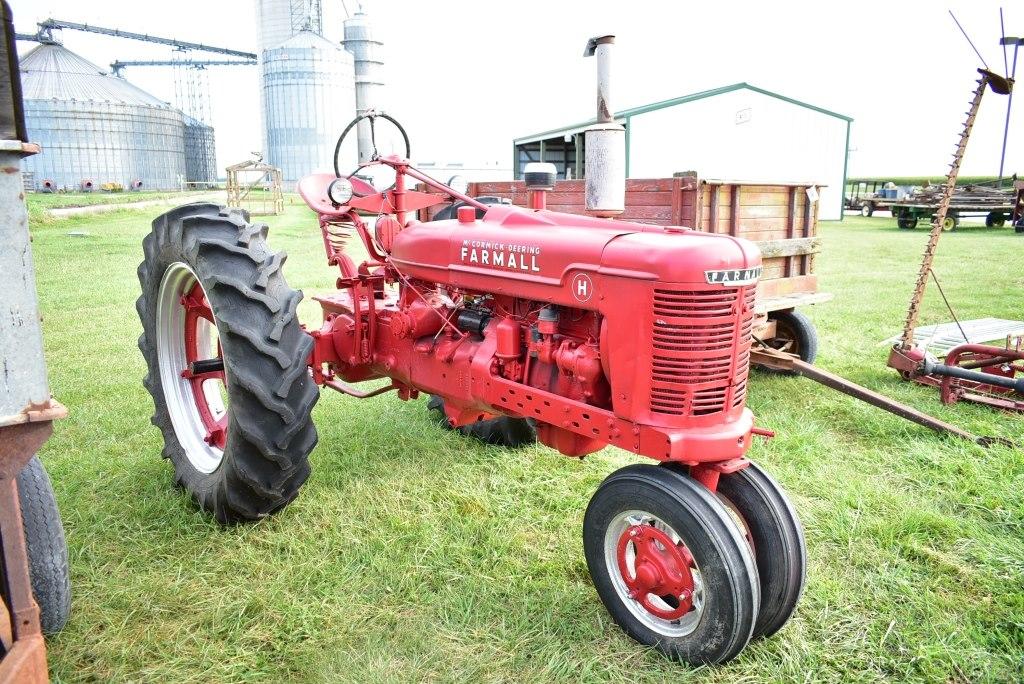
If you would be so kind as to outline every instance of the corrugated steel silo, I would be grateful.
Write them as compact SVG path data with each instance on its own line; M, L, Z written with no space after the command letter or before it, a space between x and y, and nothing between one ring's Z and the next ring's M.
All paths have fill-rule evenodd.
M361 115L370 109L381 109L383 104L380 99L383 83L382 77L383 57L382 43L376 38L371 21L360 7L354 15L344 22L344 48L353 55L355 74L355 100L357 114ZM357 132L360 163L369 161L373 148L369 121L359 123Z
M211 183L217 181L218 171L216 160L214 128L190 116L184 115L185 178L188 182L201 183Z
M267 163L282 169L285 181L293 181L315 171L330 171L333 167L333 156L335 140L354 113L353 61L350 55L338 46L310 31L300 31L280 45L262 52L261 64Z
M84 180L91 180L95 186L108 182L120 183L127 188L137 179L148 189L176 189L185 173L183 114L164 102L122 79L107 74L94 64L58 44L38 45L22 58L20 66L28 131L31 141L40 143L43 152L23 160L23 169L33 175L38 186L49 179L59 188L77 189Z

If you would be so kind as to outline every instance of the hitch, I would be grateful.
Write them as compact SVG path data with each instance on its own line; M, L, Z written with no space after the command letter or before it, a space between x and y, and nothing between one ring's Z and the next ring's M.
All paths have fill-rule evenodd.
M980 437L862 386L806 362L793 355L770 348L763 344L759 344L751 350L751 363L778 370L796 372L807 378L907 420L941 433L946 433L985 446L994 443L1006 443L998 438Z

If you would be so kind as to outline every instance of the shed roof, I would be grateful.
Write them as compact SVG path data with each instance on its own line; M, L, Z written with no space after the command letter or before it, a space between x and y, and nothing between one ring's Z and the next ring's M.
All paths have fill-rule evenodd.
M619 111L614 114L615 120L624 120L636 115L712 97L743 89L771 97L848 122L854 121L851 117L764 89L744 82L707 90ZM596 123L596 118L585 122L579 123L521 137L514 140L515 144L531 142L570 132L576 132Z
M123 79L110 75L96 65L59 44L45 43L35 47L19 61L24 100L92 101L156 107L168 109L170 105Z

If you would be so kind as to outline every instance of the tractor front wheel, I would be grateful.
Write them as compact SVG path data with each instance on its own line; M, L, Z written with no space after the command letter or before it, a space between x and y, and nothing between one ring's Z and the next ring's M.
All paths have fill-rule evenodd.
M802 525L796 512L782 488L756 464L752 463L743 469L720 477L717 488L717 496L730 512L740 531L747 540L756 561L760 582L760 607L752 638L768 637L777 632L793 615L803 590L806 576L806 550ZM679 464L667 462L661 465L688 477L688 468Z
M287 256L270 250L266 241L267 225L249 223L247 214L208 203L181 206L157 218L143 243L145 257L138 270L142 293L136 304L144 331L138 343L149 368L144 382L156 405L152 421L164 434L163 456L173 462L177 482L222 523L259 519L293 501L309 474L308 455L318 440L310 414L319 394L306 365L314 342L296 320L296 308L303 295L288 287L280 270Z
M654 465L641 464L621 468L606 479L594 495L584 517L583 541L587 563L597 592L614 620L630 637L667 655L695 665L721 663L734 657L747 645L758 617L760 590L757 569L751 550L723 504L706 488L684 475Z

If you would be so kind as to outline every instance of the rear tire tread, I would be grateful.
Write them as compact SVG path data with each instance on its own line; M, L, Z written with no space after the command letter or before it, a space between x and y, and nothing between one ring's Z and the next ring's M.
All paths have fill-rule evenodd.
M303 295L287 286L281 273L286 254L272 252L266 243L267 225L247 223L247 213L203 203L174 208L154 221L152 231L143 241L144 259L138 270L142 293L136 304L144 329L138 343L150 369L143 383L153 396L156 410L152 421L164 435L163 455L175 464L175 480L223 523L257 519L274 512L293 500L309 474L308 455L318 442L310 414L320 394L308 373L307 363L314 340L299 328L294 312ZM206 291L222 334L230 402L228 440L221 465L211 474L202 474L193 468L175 436L164 399L156 348L156 297L164 270L174 261L186 262L195 272Z

